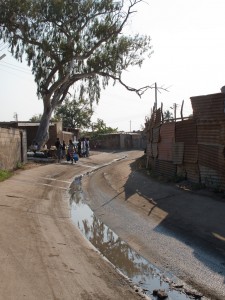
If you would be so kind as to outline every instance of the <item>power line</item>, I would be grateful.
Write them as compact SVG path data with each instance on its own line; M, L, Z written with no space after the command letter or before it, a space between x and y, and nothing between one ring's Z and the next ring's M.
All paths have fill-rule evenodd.
M7 48L8 48L7 44L6 46L0 49L0 51L2 51L6 49Z
M30 72L24 68L22 68L18 66L16 66L12 64L8 63L4 61L1 61L0 66L3 67L4 67L14 70L25 73L25 74L29 75L32 73Z
M0 71L2 71L9 74L14 76L18 78L26 80L26 81L29 80L31 81L31 78L27 77L28 76L24 77L20 75L22 74L18 74L20 73L13 71L15 72L9 71L11 70L1 69L1 63L0 65ZM30 75L28 73L24 73L26 75Z

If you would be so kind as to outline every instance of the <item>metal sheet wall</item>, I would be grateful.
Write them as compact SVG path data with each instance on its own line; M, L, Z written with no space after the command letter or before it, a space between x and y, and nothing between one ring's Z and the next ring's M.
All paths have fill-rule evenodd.
M225 187L225 183L223 177L221 177L218 171L214 169L204 166L202 166L201 164L199 165L201 178L201 183L205 184L207 187L211 187L217 189L224 189Z
M201 145L203 144L199 145L198 146L198 151L199 155L198 160L200 165L219 171L219 160L218 158L219 150L218 146L206 145Z
M224 145L225 143L225 120L224 122L220 122L220 131L219 140L219 144Z
M219 122L217 121L211 120L202 121L204 120L199 120L197 123L197 134L198 144L219 144L220 142L220 130L221 126Z
M147 156L150 156L148 157L152 156L152 145L153 144L149 143L148 142L146 152Z
M186 172L186 176L187 180L191 181L189 182L200 183L200 174L198 164L190 163L185 163L184 166L184 168Z
M197 163L198 159L198 146L197 144L193 145L185 144L184 149L184 162L187 163Z
M152 143L152 156L155 158L159 157L158 156L158 143Z
M172 146L174 142L175 128L175 123L165 123L161 125L160 132L160 141L158 145L158 157L161 161L162 160L172 161Z
M218 158L219 168L220 176L224 178L222 179L225 179L225 146L223 145L218 145Z
M161 109L157 109L156 111L155 126L157 126L161 124L161 113L162 115Z
M225 191L225 94L220 93L210 95L195 97L191 98L193 110L193 118L174 123L164 123L159 126L160 116L160 110L156 110L151 128L151 140L147 148L147 154L151 166L155 173L169 178L175 176L177 172L183 175L192 182L198 183L202 182L207 186L211 186L215 188L220 188Z
M174 164L181 164L183 163L184 153L184 142L177 142L179 143L174 143L172 146L172 159Z
M197 128L196 121L193 119L190 119L186 120L179 122L176 123L175 132L175 142L183 142L186 144L184 145L191 144L197 144Z
M171 179L175 177L177 168L173 163L169 161L165 161L157 159L155 163L155 173L158 175L160 175L165 177L169 179L171 178Z
M159 142L160 136L160 126L158 126L153 128L152 129L152 142L155 143Z
M221 93L216 93L218 94L213 94L201 96L194 97L190 97L193 110L193 115L195 118L208 120L211 119L223 119L225 116L225 94Z

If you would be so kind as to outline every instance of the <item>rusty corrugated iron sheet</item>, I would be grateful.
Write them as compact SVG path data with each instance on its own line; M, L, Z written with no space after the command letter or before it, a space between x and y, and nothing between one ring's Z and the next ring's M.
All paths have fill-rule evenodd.
M177 165L177 173L176 173L178 177L180 177L186 179L186 171L183 164L179 165Z
M198 147L198 160L200 165L203 166L207 167L211 169L219 171L220 162L219 161L219 146L215 145L207 145L199 144Z
M160 136L160 126L155 126L157 127L152 128L152 142L155 143L159 142Z
M147 142L151 142L152 140L152 126L151 128L149 124L146 132L146 134Z
M156 110L155 115L154 125L157 126L159 126L161 124L162 116L161 118L162 113L160 108Z
M158 156L158 143L152 143L152 156L155 158L159 157Z
M193 119L190 119L182 121L176 123L175 130L175 142L184 142L186 146L186 144L197 144L197 128L196 121Z
M160 110L154 112L151 125L147 128L152 128L150 135L149 144L147 152L150 164L155 173L167 177L172 177L176 175L185 177L189 181L197 183L201 182L207 185L221 190L225 190L225 94L218 93L212 95L192 97L192 101L194 112L194 117L183 121L177 122L173 131L170 126L174 126L174 123L165 123L160 126L155 126L160 119ZM172 137L174 132L174 140Z
M219 167L219 171L222 178L223 176L224 183L225 181L225 146L223 145L218 145L218 155Z
M150 167L150 168L153 172L154 173L155 173L156 167L156 161L158 160L153 157L150 157L148 161L148 163Z
M193 145L185 144L184 149L184 162L187 163L197 163L198 159L198 145L196 144Z
M186 177L188 181L195 183L200 183L200 174L198 164L190 163L186 163L185 162L184 167L186 173Z
M155 162L155 170L154 170L157 175L166 177L166 178L170 179L176 176L176 172L177 168L176 165L173 164L172 161L165 161L157 159Z
M200 165L199 166L201 178L201 183L205 184L207 187L211 187L218 190L224 190L225 188L225 183L224 179L219 173L217 170L204 166Z
M219 140L219 144L224 145L225 143L225 121L223 122L219 122L220 124L220 133Z
M149 157L153 156L152 155L152 144L151 143L147 143L146 155Z
M174 142L175 127L175 123L174 122L172 123L165 123L161 125L160 130L160 141L158 144L158 157L161 161L162 160L172 161L172 146Z
M194 97L190 97L193 110L193 114L194 118L203 119L208 119L206 120L213 119L224 119L225 115L225 94L221 93L216 93L218 94L213 94Z
M220 133L221 127L220 123L218 121L212 120L199 120L197 123L197 134L198 144L219 144L221 139ZM224 144L224 139L223 142Z
M178 143L173 143L172 148L172 160L174 164L181 165L183 163L184 153L184 142L176 142Z

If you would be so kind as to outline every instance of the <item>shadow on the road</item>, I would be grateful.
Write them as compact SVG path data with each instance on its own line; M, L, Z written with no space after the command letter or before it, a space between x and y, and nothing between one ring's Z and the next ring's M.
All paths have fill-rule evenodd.
M192 247L195 257L206 265L215 272L225 275L225 200L210 192L202 194L191 191L180 190L175 184L161 183L147 175L146 171L140 170L137 165L136 160L130 164L131 172L124 186L125 196L125 201L135 194L140 195L150 204L149 206L148 217L154 212L155 214L157 209L160 217L160 211L164 212L161 222L155 229L157 231L161 225L167 229L166 234L177 238ZM205 259L203 262L195 250L201 248L205 253L212 254L221 261L221 268L216 267Z

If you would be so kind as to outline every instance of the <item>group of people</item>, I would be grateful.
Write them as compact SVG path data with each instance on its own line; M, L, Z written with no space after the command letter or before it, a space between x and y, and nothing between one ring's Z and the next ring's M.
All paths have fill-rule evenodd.
M83 138L79 140L78 141L77 143L73 143L73 142L70 138L68 146L64 141L61 143L59 138L58 137L55 143L57 159L58 159L58 162L61 162L61 159L65 159L65 158L73 164L73 162L77 162L79 157L88 157L89 155L89 139L87 138Z

